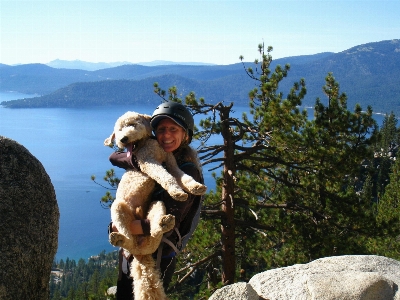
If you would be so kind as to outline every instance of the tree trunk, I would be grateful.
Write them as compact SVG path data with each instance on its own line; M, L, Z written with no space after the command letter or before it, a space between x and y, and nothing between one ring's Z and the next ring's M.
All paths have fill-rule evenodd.
M232 104L230 106L226 106L220 111L221 119L223 123L222 134L224 141L224 161L225 159L223 174L222 201L222 207L223 215L221 225L222 255L222 280L223 284L233 284L235 280L236 259L235 256L235 229L234 214L235 210L234 203L234 180L233 180L235 172L234 155L234 147L231 130L229 124L229 115Z

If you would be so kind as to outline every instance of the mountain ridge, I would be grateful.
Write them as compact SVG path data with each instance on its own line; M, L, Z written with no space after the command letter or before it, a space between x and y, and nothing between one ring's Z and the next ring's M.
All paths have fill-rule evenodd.
M80 60L71 60L73 61L57 59L45 64L46 65L54 68L63 69L77 69L89 71L93 71L126 65L133 65L133 64L145 66L173 65L215 65L210 63L192 62L177 62L161 60L155 60L150 62L146 62L134 63L126 61L120 62L109 62L111 63L103 62L88 62Z
M103 69L93 71L89 71L78 69L63 69L53 68L43 64L36 63L12 66L6 65L0 65L0 91L8 91L10 90L28 94L38 94L43 95L48 94L58 89L77 82L128 79L138 80L150 77L155 77L167 74L176 74L193 79L202 80L209 80L218 78L237 73L242 73L243 69L242 62L237 63L229 65L168 65L146 66L135 64L129 64ZM300 64L318 59L322 56L329 56L330 52L325 54L307 55L289 57L296 64ZM273 61L272 65L281 64L285 63L286 58L282 58ZM252 64L249 61L245 64Z
M249 78L243 68L254 67L253 63L246 62L229 65L161 65L155 66L125 65L93 71L60 69L53 69L47 66L35 64L15 66L0 65L0 90L8 89L26 93L36 93L44 96L27 99L2 102L4 107L74 107L94 105L110 105L120 103L128 104L136 99L149 102L159 103L160 99L153 94L153 83L158 82L162 88L166 89L173 85L177 86L179 93L183 96L193 90L198 97L204 97L208 102L229 101L240 103L248 103L248 93L257 84ZM340 91L348 95L348 105L350 109L358 102L364 109L368 104L376 111L384 113L394 112L400 115L400 40L396 39L359 45L338 53L326 52L312 55L283 58L272 61L271 71L278 65L290 64L291 68L287 77L280 83L280 88L283 93L288 93L294 82L306 78L307 94L303 102L304 106L313 106L316 98L325 99L321 88L325 83L324 78L331 71L341 87ZM97 95L96 101L92 95ZM103 93L99 94L100 89Z

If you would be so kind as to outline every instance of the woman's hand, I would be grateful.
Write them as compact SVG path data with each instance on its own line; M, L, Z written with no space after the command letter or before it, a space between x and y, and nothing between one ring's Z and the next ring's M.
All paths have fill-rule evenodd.
M135 220L131 222L130 227L129 229L131 234L136 235L142 235L143 233L142 225L140 220ZM115 224L113 223L112 222L108 228L112 230L108 233L115 232L119 232Z

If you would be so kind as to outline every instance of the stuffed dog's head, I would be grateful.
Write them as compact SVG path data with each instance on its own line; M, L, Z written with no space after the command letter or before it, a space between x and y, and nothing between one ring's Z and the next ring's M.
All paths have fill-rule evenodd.
M152 131L150 123L151 116L128 111L123 115L117 119L114 128L114 132L104 141L104 145L109 146L113 145L114 142L121 149L125 148L126 145L142 139L151 136Z

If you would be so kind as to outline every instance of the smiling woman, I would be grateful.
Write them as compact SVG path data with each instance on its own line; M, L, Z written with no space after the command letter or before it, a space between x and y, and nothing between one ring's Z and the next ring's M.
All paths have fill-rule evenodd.
M166 118L159 122L155 131L157 141L166 152L172 152L176 150L181 145L183 141L187 141L188 137L185 130L180 126L176 123L170 119Z
M203 196L207 189L203 184L202 167L195 150L189 146L193 133L194 120L192 114L187 107L182 104L174 102L165 102L158 106L151 117L150 124L156 136L156 140L143 138L137 139L139 135L133 129L132 134L128 134L122 129L122 134L128 137L125 146L129 150L113 152L110 156L111 164L126 170L119 184L116 197L111 207L112 224L109 240L115 245L122 247L128 251L120 260L120 266L126 263L131 267L132 273L126 272L121 267L117 287L117 300L120 293L132 294L132 286L124 284L131 275L134 281L134 298L152 298L159 293L156 298L165 299L164 291L159 286L159 281L153 282L151 278L161 278L164 290L167 289L175 269L178 255L185 243L185 238L189 238L198 224ZM150 198L151 203L143 218L132 218L137 206L144 206L145 201ZM139 234L149 242L142 242L142 246L136 245L136 238ZM114 130L116 143L120 146L121 137ZM157 269L153 267L152 256L157 258ZM144 279L149 282L146 287L141 286ZM118 119L117 123L131 124ZM168 233L164 239L160 242L163 233ZM149 279L145 279L146 274L152 274ZM164 162L168 172L163 168ZM158 146L165 149L164 153ZM159 184L154 187L155 182ZM162 212L162 217L158 217Z
M182 146L188 145L192 140L194 125L194 120L192 114L181 104L171 102L169 103L164 103L158 106L154 112L151 121L151 125L155 133L157 141L166 152L173 152Z

